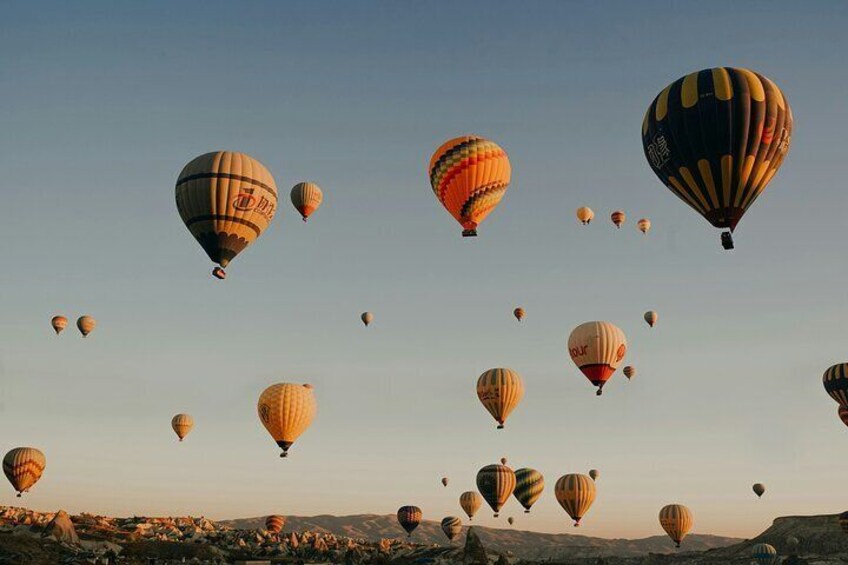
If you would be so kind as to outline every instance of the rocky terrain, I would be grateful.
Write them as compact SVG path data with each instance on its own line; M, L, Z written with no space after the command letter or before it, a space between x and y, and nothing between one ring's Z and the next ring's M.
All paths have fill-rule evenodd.
M196 563L221 564L252 560L259 563L292 564L318 563L432 565L530 565L541 562L565 565L714 565L751 564L751 546L761 542L771 543L784 558L783 565L832 565L848 563L848 536L841 531L835 516L789 517L776 519L771 527L756 538L702 551L692 551L697 546L687 538L685 552L670 550L665 546L633 555L634 547L653 546L653 537L642 540L607 540L568 535L561 536L473 527L452 545L430 543L436 523L423 523L411 541L390 537L371 539L384 529L385 516L370 516L365 521L333 517L293 518L281 534L270 533L246 519L219 523L200 517L144 517L116 518L84 514L71 516L64 512L46 513L15 507L0 507L0 564L105 563L143 564ZM548 556L522 556L507 545L513 541L517 550L530 553L537 539ZM735 540L693 535L701 544ZM353 534L347 536L329 530L340 528ZM791 537L798 539L797 545L788 545Z

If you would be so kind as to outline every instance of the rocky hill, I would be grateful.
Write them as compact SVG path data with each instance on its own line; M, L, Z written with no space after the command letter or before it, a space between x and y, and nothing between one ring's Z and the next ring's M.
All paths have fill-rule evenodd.
M474 528L484 545L489 549L500 552L509 552L517 557L530 560L543 560L567 557L641 556L651 553L672 553L675 549L673 542L665 535L633 540L597 538L571 534L547 534L516 529ZM375 541L386 538L405 537L394 515L365 514L338 517L329 515L309 517L287 517L286 530L331 533L335 535ZM416 543L432 545L449 545L437 521L423 521L413 534L410 540ZM699 551L731 545L740 542L738 538L703 535L692 535L686 539L686 548L691 551ZM239 529L256 529L264 526L264 517L224 521L220 524Z

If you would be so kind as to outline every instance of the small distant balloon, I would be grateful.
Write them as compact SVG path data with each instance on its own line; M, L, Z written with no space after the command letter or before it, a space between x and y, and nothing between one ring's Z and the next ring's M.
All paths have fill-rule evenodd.
M422 512L420 508L416 506L403 506L397 510L397 520L402 527L407 533L410 538L412 533L418 526L422 519Z
M641 218L637 223L637 227L643 234L647 234L651 227L651 221L646 218Z
M87 337L95 328L97 323L95 319L90 316L85 315L78 318L77 322L77 326L83 337Z
M192 429L194 424L193 419L190 415L181 413L174 416L171 422L172 428L178 437L180 442L187 436Z
M775 565L779 563L780 559L776 550L773 546L765 543L758 543L752 549L752 556L758 565Z
M266 518L265 523L265 529L272 533L280 533L284 526L286 521L285 517L278 515L271 515Z
M611 215L611 220L614 225L619 229L625 223L626 217L625 212L621 210L615 210Z
M41 477L46 466L46 458L40 450L30 447L18 447L7 452L2 463L4 473L19 497L37 483Z
M441 482L445 488L446 487L447 487L449 483L449 481L448 477L443 477L441 478Z
M300 182L293 187L290 196L293 205L301 215L304 222L319 208L323 200L323 192L317 184L309 182Z
M839 363L828 368L823 375L823 384L826 391L839 405L848 407L848 363Z
M841 421L847 426L848 426L848 407L840 405L838 408L838 415Z
M766 490L766 488L763 484L759 483L757 483L753 485L752 490L760 499Z
M676 543L676 547L679 548L681 543L693 526L694 520L691 511L685 506L677 504L672 504L662 508L659 514L659 520L662 527L671 539Z
M523 308L519 307L514 309L514 315L516 319L520 322L522 321L525 316L525 311Z
M477 379L477 394L480 401L486 409L498 423L498 429L502 429L507 418L524 397L524 384L519 374L511 369L503 368L494 368L486 371Z
M500 463L503 465L507 465L508 459L506 457L502 457L500 460Z
M463 510L468 516L471 521L473 517L479 509L483 501L481 495L473 491L465 491L460 496L460 505Z
M51 325L57 335L61 333L68 325L68 320L65 316L58 315L51 318Z
M587 225L591 222L594 217L594 212L588 207L579 207L576 211L576 215L578 220L580 221L582 225Z
M462 522L460 518L452 516L449 516L442 519L441 524L441 528L447 538L451 541L461 533L462 529Z
M644 319L649 326L653 328L657 322L658 318L658 315L656 311L650 310L652 311L647 311L644 315Z
M596 481L600 474L598 470L594 469L590 469L589 474L590 478L594 481Z
M507 520L510 525L513 525L514 523L514 518L509 516Z
M635 367L631 366L625 366L623 370L623 373L625 377L629 380L633 378L636 374L636 371Z
M370 324L374 319L374 315L370 312L365 312L360 315L361 320L366 327L370 325Z

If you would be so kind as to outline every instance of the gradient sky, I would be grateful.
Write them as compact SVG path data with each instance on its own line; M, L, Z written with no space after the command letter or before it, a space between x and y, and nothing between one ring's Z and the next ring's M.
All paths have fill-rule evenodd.
M44 478L22 501L35 509L118 514L201 514L215 518L281 514L393 513L402 504L418 504L430 520L458 513L457 495L472 487L477 469L506 455L514 467L533 466L545 473L549 488L528 518L513 499L501 516L515 515L517 527L552 532L574 532L551 492L558 475L600 468L599 495L580 531L590 536L631 537L661 534L656 512L666 503L686 503L696 515L695 532L750 536L766 528L777 515L843 512L847 433L820 382L824 368L846 359L845 162L848 3L836 2L183 2L6 2L0 29L0 168L2 172L0 309L0 452L22 444L40 447L49 459ZM751 67L778 82L791 103L796 123L791 151L779 174L736 231L737 250L724 253L716 231L658 183L641 153L640 125L647 105L666 84L689 72L716 65ZM244 150L270 167L281 191L281 212L261 239L232 263L226 283L211 279L208 259L180 221L174 202L174 182L183 165L198 154L220 149ZM448 138L468 133L490 137L508 150L514 171L511 189L474 240L460 238L460 228L431 194L426 169L431 152ZM600 399L569 359L564 343L573 326L593 318L612 321L626 331L631 346L626 360L640 371L632 383L617 375ZM315 384L319 415L285 462L256 416L255 400L266 385L279 381ZM522 373L528 393L501 433L475 397L476 376L492 366L508 366ZM314 180L324 188L325 204L306 226L288 204L288 188L300 180ZM55 314L96 316L100 325L86 341L72 328L56 338L48 321ZM191 412L197 427L180 445L168 425L173 413ZM593 206L598 220L585 229L574 220L575 206ZM616 207L628 211L628 224L619 232L607 220ZM647 215L655 225L647 238L635 231L635 220ZM655 330L644 325L641 313L653 307L661 317ZM754 481L766 482L768 493L759 501L749 490ZM483 508L478 523L506 527ZM1 504L17 504L12 488L2 488ZM358 320L364 309L377 317L368 330ZM528 311L520 326L511 316L517 304Z

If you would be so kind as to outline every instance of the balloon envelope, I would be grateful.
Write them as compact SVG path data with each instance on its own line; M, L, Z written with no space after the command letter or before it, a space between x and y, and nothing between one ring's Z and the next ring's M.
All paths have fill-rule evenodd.
M848 363L839 363L828 368L823 375L823 384L826 391L839 405L848 407Z
M519 322L522 321L525 316L525 311L523 308L519 307L514 309L514 315L515 317Z
M522 400L524 393L524 386L523 381L518 373L510 369L502 368L496 368L485 371L478 379L476 387L478 398L486 409L498 423L498 428L502 429L507 418Z
M271 515L266 518L265 523L265 529L270 532L275 533L281 532L285 524L286 520L283 516L277 515Z
M471 491L465 491L460 496L460 505L463 510L468 516L470 520L474 518L473 517L479 509L483 501L482 497L477 492Z
M374 315L370 312L365 312L360 315L361 320L366 327L370 325L374 318Z
M775 565L781 561L776 550L773 546L763 543L758 543L752 549L752 555L757 564L762 565Z
M295 441L311 424L317 411L317 405L312 386L307 384L277 383L266 388L261 394L257 405L258 415L264 426L277 444L282 450L280 457L288 456L288 450Z
M95 319L90 316L85 315L80 317L77 321L77 325L78 329L83 336L83 337L87 337L95 328L97 323Z
M190 415L181 413L174 416L171 422L172 428L178 437L180 442L184 439L192 429L194 424L193 419Z
M403 506L397 510L397 518L399 523L409 536L419 525L422 519L422 512L420 508L416 506Z
M677 504L672 504L662 508L659 514L659 519L661 526L678 547L691 529L693 525L694 521L692 513L687 507Z
M651 227L651 221L646 218L642 218L637 223L637 227L643 234L647 234Z
M442 477L441 482L445 487L448 486L449 482L449 479L446 477Z
M593 469L589 471L589 475L592 480L594 481L598 478L600 474L598 470L594 469Z
M451 139L438 148L431 158L429 168L429 174L432 190L439 201L463 228L463 236L477 236L477 228L498 205L504 196L511 179L511 169L509 159L505 151L494 142L475 136L464 136Z
M626 215L624 211L620 210L615 210L611 215L611 220L616 227L619 228L623 225L626 220Z
M68 320L65 316L58 315L51 318L51 325L57 335L66 328L68 324Z
M631 366L625 366L623 370L623 373L625 377L629 380L633 378L636 374L636 371L635 367Z
M760 483L755 483L752 487L753 492L759 497L761 497L765 493L766 489L764 485Z
M596 489L594 481L588 476L581 474L568 474L559 478L555 486L555 495L557 500L570 517L575 521L574 526L578 527L583 516L587 513L595 499L596 493Z
M656 311L650 310L652 311L647 311L644 315L644 319L650 327L654 327L658 320L658 315Z
M290 196L293 205L301 215L304 222L319 208L323 200L323 192L317 184L309 182L300 182L293 187Z
M568 345L569 354L574 362L592 384L598 387L597 395L600 395L605 384L611 377L626 354L627 346L626 338L622 330L613 324L602 321L593 321L582 324L573 330L569 336Z
M441 528L447 538L451 541L461 533L462 529L462 523L460 518L452 516L449 516L442 519L441 524Z
M28 491L41 477L46 466L46 458L40 450L30 447L19 447L8 451L3 460L3 471L9 481L20 497L22 493Z
M479 470L476 478L476 482L478 490L484 499L494 511L494 517L498 517L498 512L507 501L514 491L516 484L516 479L515 474L512 469L504 465L494 464L485 466Z
M642 137L644 153L653 171L667 188L717 228L728 228L732 231L748 209L764 190L782 164L789 149L793 125L792 112L781 90L768 78L747 69L720 67L695 72L679 79L662 90L648 108L642 126Z
M576 215L578 220L584 225L588 225L594 217L594 212L590 208L586 207L581 207L576 210Z
M515 471L516 485L513 494L518 501L525 509L525 513L529 513L532 506L539 498L544 490L545 485L543 476L539 471L529 468L522 468Z

